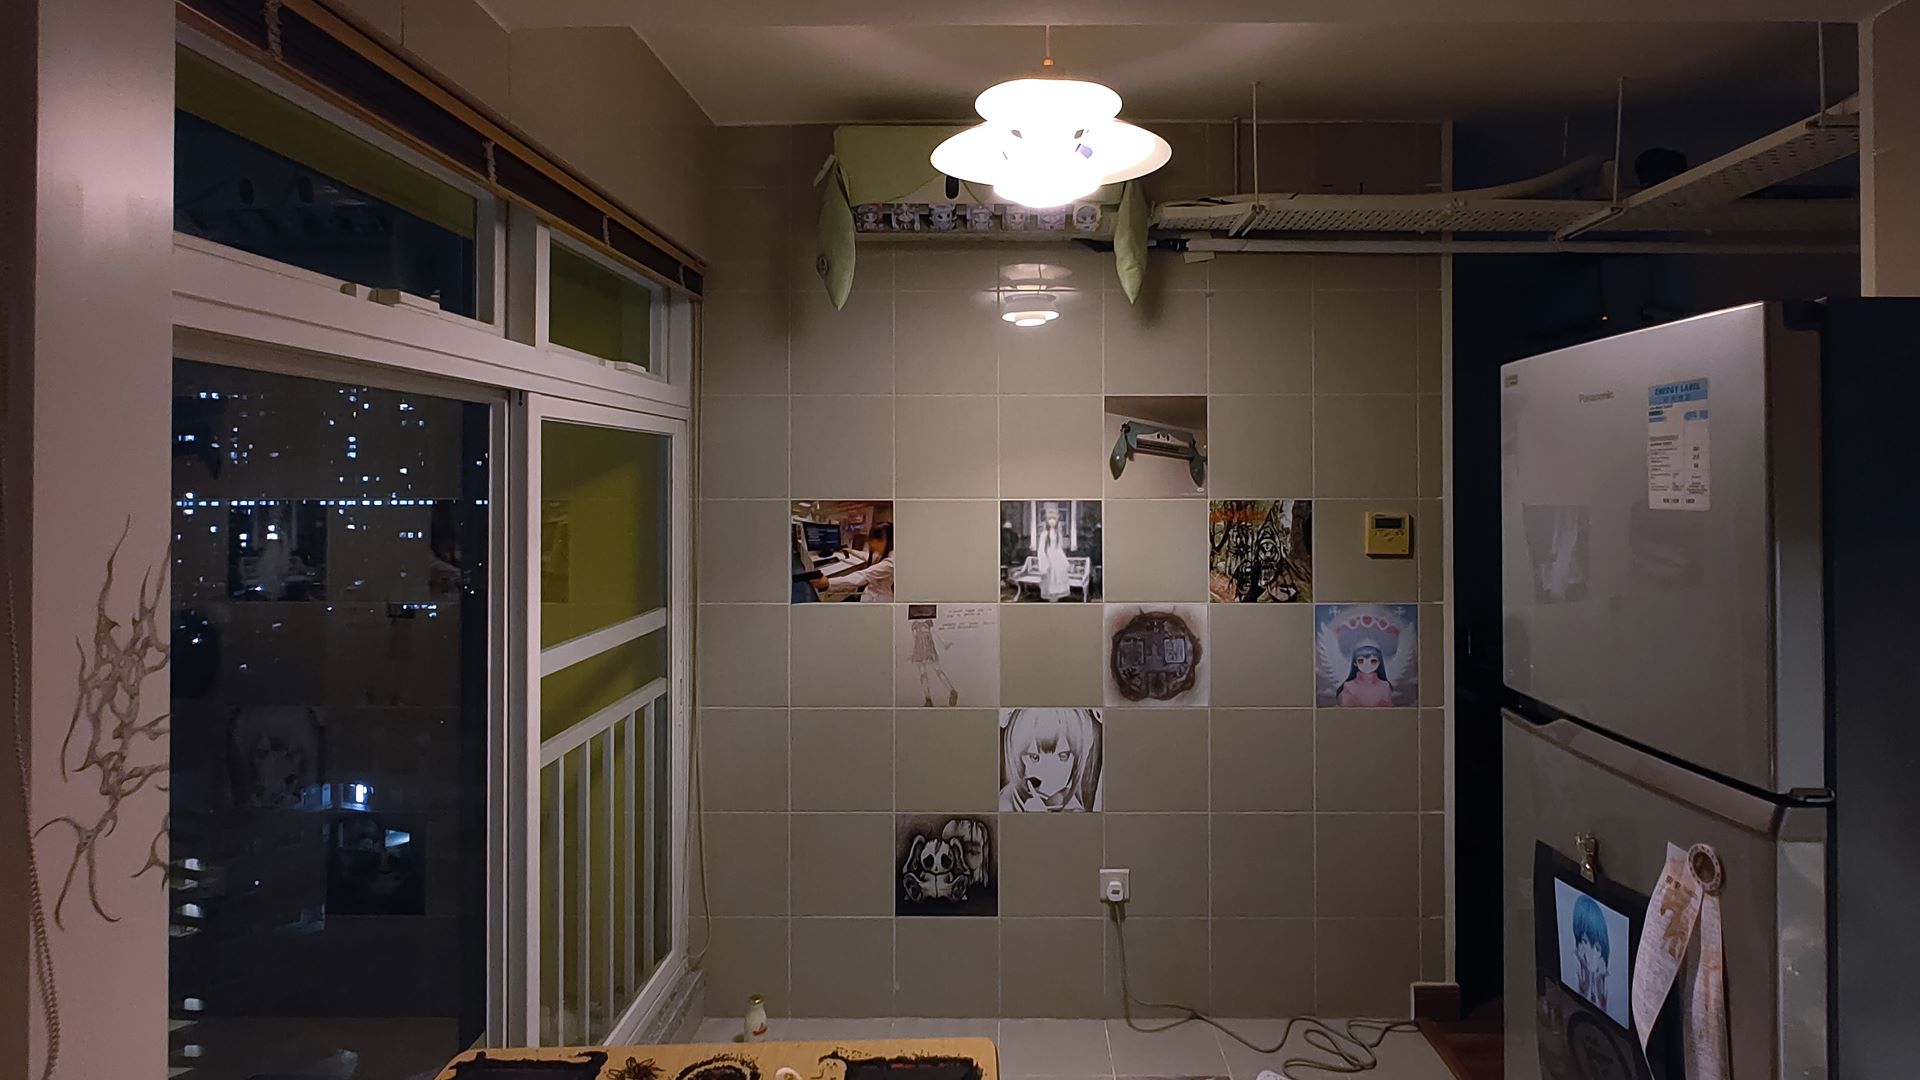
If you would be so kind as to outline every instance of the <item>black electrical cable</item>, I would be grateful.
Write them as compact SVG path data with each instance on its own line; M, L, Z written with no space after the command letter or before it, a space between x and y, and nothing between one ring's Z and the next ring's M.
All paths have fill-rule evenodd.
M1132 1030L1145 1033L1165 1031L1191 1022L1205 1023L1256 1053L1265 1055L1281 1053L1297 1028L1304 1028L1303 1042L1338 1059L1334 1061L1303 1057L1285 1058L1278 1075L1291 1080L1293 1069L1310 1069L1337 1074L1356 1074L1371 1071L1380 1064L1375 1052L1390 1033L1418 1030L1413 1021L1365 1018L1347 1019L1341 1030L1325 1019L1308 1016L1285 1017L1280 1042L1270 1047L1260 1045L1186 1004L1135 999L1129 981L1122 902L1106 901L1115 930L1125 1024ZM1133 1006L1172 1010L1186 1015L1157 1026L1143 1026L1132 1015Z

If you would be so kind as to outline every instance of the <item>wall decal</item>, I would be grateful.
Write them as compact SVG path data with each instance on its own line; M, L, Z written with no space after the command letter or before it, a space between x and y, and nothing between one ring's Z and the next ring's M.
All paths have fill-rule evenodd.
M993 815L956 816L936 815L897 815L895 861L899 874L896 896L896 916L997 915L997 839Z
M1001 599L1007 602L1084 602L1100 600L1102 583L1102 506L1098 500L1041 500L1001 502Z
M1312 502L1306 499L1212 501L1210 505L1209 534L1209 593L1213 602L1312 602L1312 557L1311 552Z
M1323 707L1414 707L1419 701L1417 606L1412 604L1316 604L1316 703Z
M1002 709L1000 720L1002 759L999 809L1004 812L1084 812L1102 810L1103 724L1099 709L1051 708Z
M1106 455L1104 490L1108 497L1203 497L1205 492L1208 405L1205 395L1171 395L1167 396L1110 396L1105 399L1105 426L1103 446Z
M993 604L908 604L895 607L896 704L906 707L992 707L999 703L999 662L998 607Z
M1206 606L1195 604L1151 605L1109 605L1105 609L1105 704L1109 706L1203 706L1209 703L1210 655Z
M790 518L791 602L891 602L894 597L894 547L893 504L889 501L810 501L793 501Z

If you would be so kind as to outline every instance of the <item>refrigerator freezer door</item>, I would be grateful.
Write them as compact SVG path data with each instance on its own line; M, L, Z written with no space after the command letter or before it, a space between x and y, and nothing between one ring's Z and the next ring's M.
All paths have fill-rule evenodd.
M1815 1079L1827 1076L1825 813L1814 809L1783 812L1770 803L1675 767L1566 721L1538 726L1508 713L1504 733L1506 1075L1514 1080L1541 1078L1533 873L1536 840L1578 861L1577 834L1596 836L1600 874L1642 895L1653 894L1668 845L1711 844L1723 859L1727 883L1722 895L1733 1077Z
M1821 786L1819 409L1818 334L1786 331L1774 306L1754 304L1509 363L1502 368L1502 482L1505 675L1509 687L1580 719L1723 776L1766 790Z

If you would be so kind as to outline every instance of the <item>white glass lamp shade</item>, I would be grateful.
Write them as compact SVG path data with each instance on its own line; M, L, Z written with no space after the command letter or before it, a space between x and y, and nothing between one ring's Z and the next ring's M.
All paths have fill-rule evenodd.
M1058 207L1095 192L1099 187L1144 175L1164 165L1171 157L1170 147L1156 134L1115 119L1121 98L1105 85L1072 79L1022 78L993 86L980 95L975 105L986 122L952 136L933 151L930 162L943 173L967 181L992 184L1000 198L1034 208Z
M1051 292L1022 290L1008 293L1003 298L1001 319L1018 327L1034 327L1043 326L1059 317L1056 297Z

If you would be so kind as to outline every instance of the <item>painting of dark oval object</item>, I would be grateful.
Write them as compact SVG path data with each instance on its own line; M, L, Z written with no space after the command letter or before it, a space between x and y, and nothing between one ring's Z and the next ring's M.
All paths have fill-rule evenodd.
M1205 706L1208 702L1210 670L1207 611L1204 605L1107 605L1105 616L1105 704L1109 706Z

